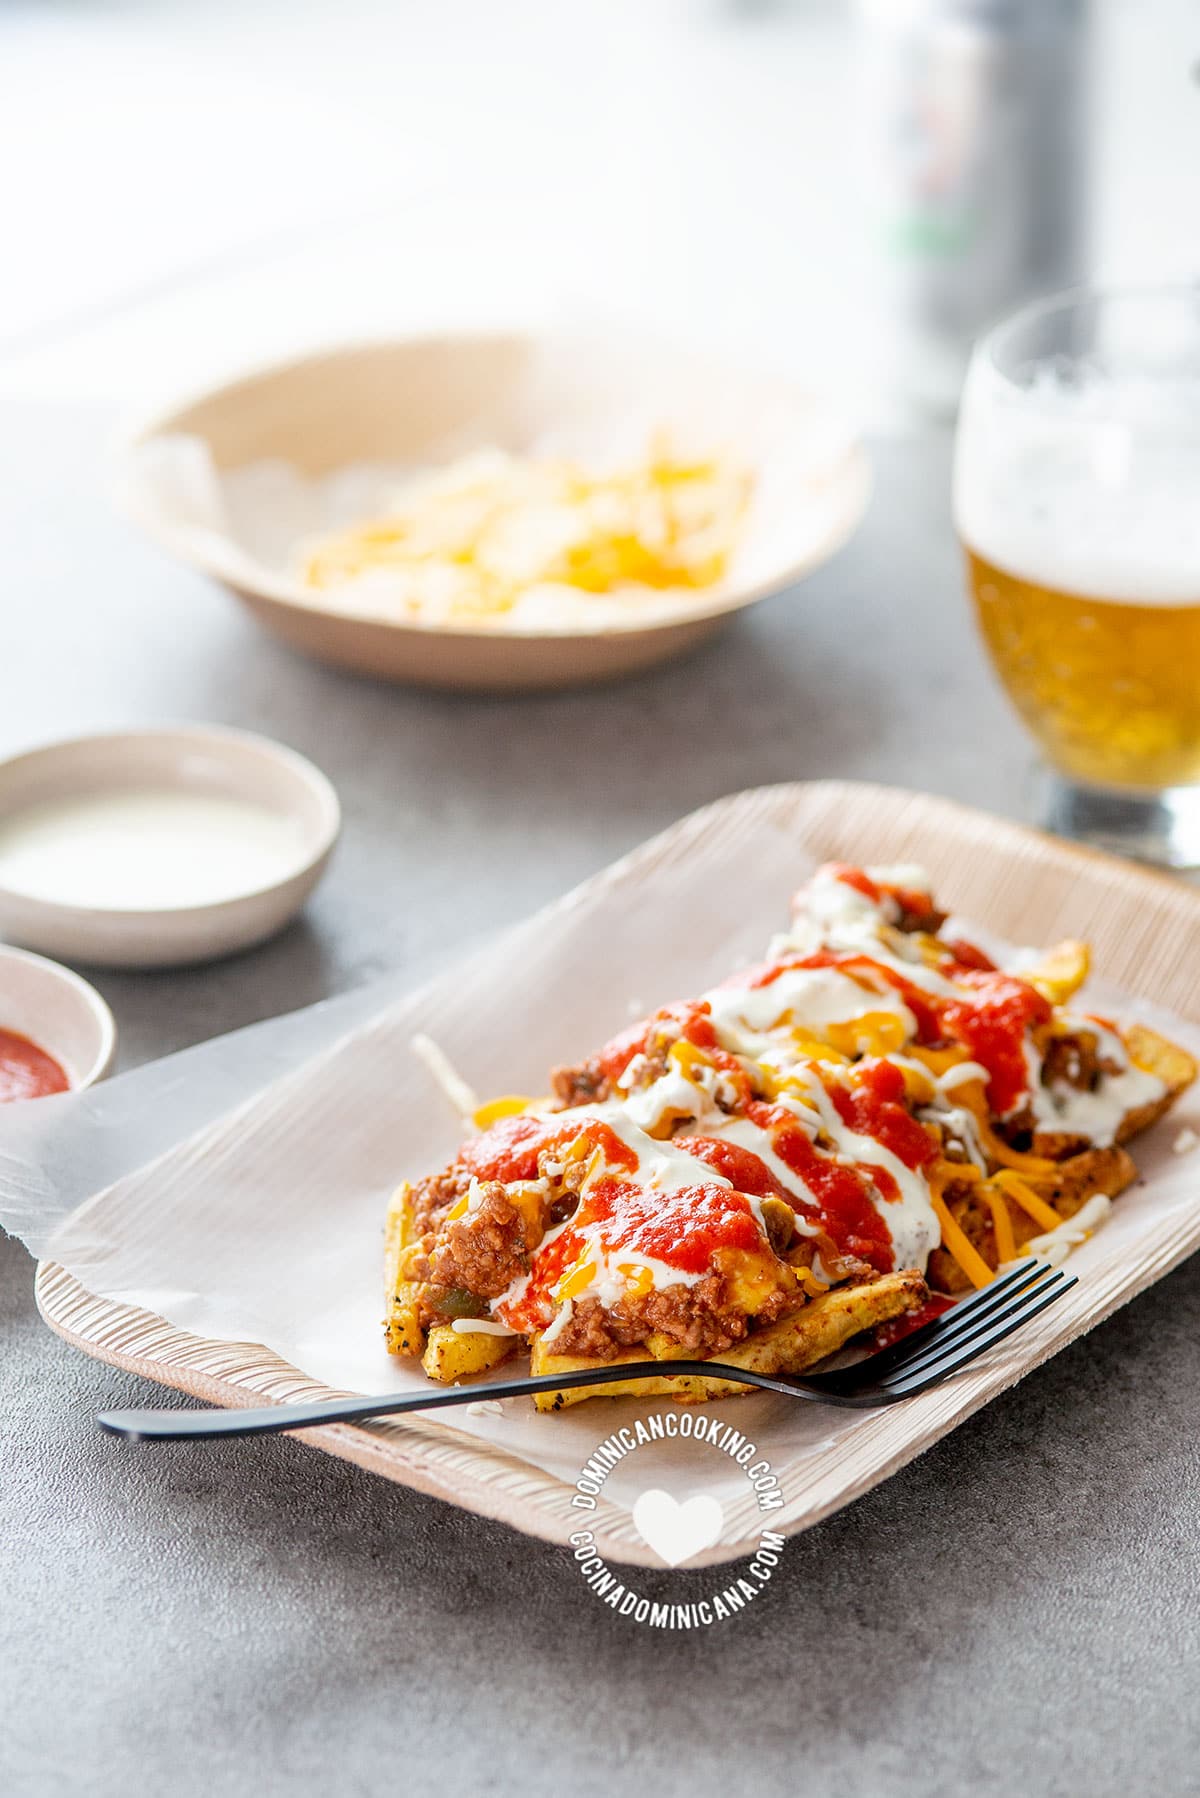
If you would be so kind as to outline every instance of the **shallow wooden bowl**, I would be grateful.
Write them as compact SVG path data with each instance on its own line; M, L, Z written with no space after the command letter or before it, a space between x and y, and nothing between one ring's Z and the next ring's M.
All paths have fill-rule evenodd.
M338 348L252 374L135 428L117 450L115 497L128 515L172 554L226 583L267 628L307 655L375 676L439 687L483 691L559 688L634 672L690 649L739 609L795 583L831 556L848 539L864 512L870 482L865 456L836 412L798 387L650 343L577 341L512 334L427 337ZM585 455L591 442L610 446L633 419L678 428L682 442L719 440L750 460L761 476L746 534L727 579L716 588L683 594L651 622L625 610L603 627L537 631L382 620L347 591L337 598L304 588L281 561L253 553L238 532L224 485L232 471L280 459L314 482L351 464L434 465L471 448L493 445L518 453L546 446Z

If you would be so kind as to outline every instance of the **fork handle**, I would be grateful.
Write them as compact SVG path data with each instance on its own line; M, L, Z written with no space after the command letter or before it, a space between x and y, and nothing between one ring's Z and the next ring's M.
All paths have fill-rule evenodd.
M531 1376L423 1392L333 1399L256 1408L200 1409L134 1409L103 1412L97 1419L102 1429L131 1441L224 1438L275 1433L410 1412L424 1412L476 1402L586 1386L614 1383L632 1378L695 1375L725 1377L756 1385L759 1380L739 1369L710 1361L675 1360L622 1363L552 1375Z

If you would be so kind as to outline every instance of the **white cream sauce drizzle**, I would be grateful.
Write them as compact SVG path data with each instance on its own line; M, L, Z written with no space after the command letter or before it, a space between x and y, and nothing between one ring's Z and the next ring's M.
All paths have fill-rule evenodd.
M651 1084L628 1095L623 1103L626 1114L640 1129L655 1135L668 1120L695 1118L718 1110L714 1103L712 1085L688 1078L680 1069L672 1067ZM706 1072L716 1076L716 1069L697 1070L697 1075Z
M836 968L800 969L791 967L766 984L755 988L721 987L704 994L723 1045L736 1053L755 1053L776 1029L799 1030L818 1037L832 1025L850 1024L869 1014L884 1013L897 1018L910 1038L916 1032L916 1021L897 990L874 992Z
M1059 1015L1072 1031L1087 1032L1098 1038L1098 1055L1122 1069L1118 1074L1101 1073L1094 1090L1082 1090L1065 1082L1041 1084L1039 1062L1037 1079L1031 1079L1031 1104L1038 1125L1045 1130L1081 1135L1098 1148L1112 1145L1122 1120L1130 1111L1160 1098L1167 1089L1160 1078L1134 1065L1121 1039L1092 1017Z
M1112 1200L1107 1196L1099 1193L1091 1195L1074 1215L1053 1229L1023 1243L1020 1250L1020 1259L1033 1255L1052 1265L1058 1265L1105 1221L1112 1211Z
M921 1120L939 1125L947 1135L962 1145L971 1164L986 1174L988 1170L987 1158L980 1139L975 1115L965 1108L932 1105L917 1111Z
M937 1084L940 1093L947 1093L962 1085L976 1080L986 1085L988 1078L988 1071L980 1063L968 1060L964 1062L955 1064L938 1077Z

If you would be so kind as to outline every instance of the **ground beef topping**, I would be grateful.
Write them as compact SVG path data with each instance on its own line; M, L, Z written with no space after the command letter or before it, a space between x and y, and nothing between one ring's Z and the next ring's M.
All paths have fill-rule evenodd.
M516 1278L529 1270L530 1234L540 1235L540 1231L531 1231L524 1214L514 1205L500 1182L488 1182L477 1188L471 1207L462 1217L445 1224L429 1257L431 1277L440 1287L464 1290L487 1299L504 1293Z
M409 1202L415 1237L420 1238L431 1237L436 1232L445 1216L469 1188L471 1177L469 1171L453 1163L446 1171L421 1179L412 1186Z
M630 1294L606 1310L595 1297L574 1300L570 1316L553 1338L554 1353L609 1359L624 1350L645 1343L651 1334L662 1334L696 1357L716 1354L745 1338L749 1327L746 1315L732 1305L725 1275L712 1272L694 1285L678 1284L640 1294ZM795 1294L782 1286L755 1315L755 1326L773 1321L795 1298Z

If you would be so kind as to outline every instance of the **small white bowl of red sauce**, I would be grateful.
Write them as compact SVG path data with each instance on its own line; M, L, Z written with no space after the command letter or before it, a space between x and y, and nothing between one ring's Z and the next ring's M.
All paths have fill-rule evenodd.
M97 991L72 971L44 957L0 944L0 1104L91 1086L109 1071L116 1052L116 1028L111 1011Z

